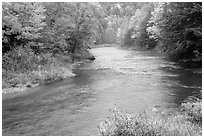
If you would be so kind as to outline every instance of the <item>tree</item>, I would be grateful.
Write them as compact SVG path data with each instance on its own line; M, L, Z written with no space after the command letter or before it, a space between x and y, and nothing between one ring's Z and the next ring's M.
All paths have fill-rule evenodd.
M185 2L180 2L178 3L157 3L151 17L149 21L149 26L147 29L150 35L150 37L155 39L158 43L161 48L162 49L174 57L179 58L189 58L187 59L201 58L202 52L201 53L202 45L202 10L202 3L192 2L189 3Z
M124 18L123 19L124 22L121 24L120 31L121 45L132 46L142 47L149 48L148 41L148 35L146 30L147 26L147 23L151 15L152 14L150 14L153 9L153 4L151 3L144 3L146 4L142 4L142 8L140 9L141 8L136 9L134 15L132 16L127 16Z
M45 25L43 21L45 17L44 15L44 11L45 11L41 4L42 3L26 3L18 2L16 3L3 3L2 22L2 26L3 50L2 48L3 53L4 53L22 44L25 45L29 42L34 41L35 41L41 37L40 31L42 30Z
M96 34L95 29L95 18L93 18L93 12L91 7L91 3L44 3L46 10L46 19L47 27L45 28L44 35L45 41L47 37L48 38L46 43L47 43L46 49L48 50L48 49L54 52L55 53L62 53L66 54L71 55L76 52L83 51L88 49L90 44L93 41L91 41Z

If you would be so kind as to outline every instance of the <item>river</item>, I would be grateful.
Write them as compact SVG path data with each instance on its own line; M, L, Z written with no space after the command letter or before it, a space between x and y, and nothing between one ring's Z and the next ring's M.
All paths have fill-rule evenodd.
M170 60L164 56L153 50L151 51L136 51L120 48L116 46L106 47L94 48L91 51L96 58L96 60L80 64L74 71L76 76L66 80L49 84L26 90L25 94L4 98L3 97L2 106L2 135L24 135L28 136L33 135L69 135L99 135L98 126L101 121L103 121L112 116L111 110L117 107L124 112L137 114L142 112L146 109L156 106L160 106L164 109L177 108L188 96L192 95L194 91L202 89L202 69L190 69Z

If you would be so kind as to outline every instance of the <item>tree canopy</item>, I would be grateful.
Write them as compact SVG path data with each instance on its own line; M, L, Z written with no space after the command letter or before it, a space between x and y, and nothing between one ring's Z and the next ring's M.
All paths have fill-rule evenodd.
M155 4L155 7L151 17L149 21L149 26L147 30L150 35L149 37L153 38L154 39L159 43L160 47L169 53L177 57L182 58L191 58L200 57L201 59L202 49L202 3L192 2L186 2L184 3L159 3Z
M139 3L129 2L125 3L119 2L93 2L89 3L61 2L48 2L44 3L36 2L15 2L5 3L4 1L2 11L2 25L3 53L11 50L21 45L30 47L37 52L42 51L48 51L52 53L57 53L70 54L79 51L87 50L91 44L114 43L118 43L122 46L140 47L147 49L157 47L175 57L182 58L194 58L201 57L202 52L202 3L196 2L167 2L151 3L143 2Z

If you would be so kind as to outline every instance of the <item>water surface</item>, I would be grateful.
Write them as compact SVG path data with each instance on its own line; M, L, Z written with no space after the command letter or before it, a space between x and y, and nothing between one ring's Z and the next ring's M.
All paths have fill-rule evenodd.
M70 135L98 135L98 126L100 122L105 120L107 117L112 115L111 111L114 107L118 107L125 112L138 114L144 111L144 109L158 105L165 109L176 108L190 95L196 90L200 90L202 85L202 69L190 69L182 66L177 63L172 61L155 51L135 51L124 49L117 47L103 47L99 48L95 48L91 51L97 59L80 65L74 70L76 76L70 79L30 89L24 92L24 94L11 97L3 98L2 107L2 127L3 135Z

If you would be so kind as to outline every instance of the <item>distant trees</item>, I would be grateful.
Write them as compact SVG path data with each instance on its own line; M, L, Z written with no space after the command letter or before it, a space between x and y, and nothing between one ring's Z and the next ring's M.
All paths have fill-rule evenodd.
M180 59L186 59L201 60L202 54L202 3L196 2L162 2L158 3L138 3L134 4L130 3L117 3L120 10L120 16L117 16L118 29L117 36L118 42L123 46L139 47L147 49L156 47L160 50L165 52L172 57ZM114 14L119 12L113 12Z
M158 50L166 52L170 56L178 59L182 59L194 61L201 63L202 59L202 2L167 2L151 3L143 2L139 3L129 2L121 3L123 2L99 2L101 3L93 2L89 3L81 2L71 2L67 3L59 2L48 2L44 3L40 2L2 2L2 60L3 78L9 85L11 81L19 80L20 73L26 73L25 76L33 78L33 71L41 72L43 67L46 73L53 69L60 74L57 68L59 61L55 59L60 57L66 61L71 62L83 58L91 57L89 51L90 45L108 43L117 43L122 46L137 47L147 49L156 47Z
M182 58L196 58L201 57L202 53L202 3L196 2L188 2L166 3L162 2L158 3L133 3L129 2L125 3L107 3L103 2L97 3L66 3L58 2L54 3L18 2L10 3L3 3L2 14L2 30L3 54L19 46L26 46L32 48L35 53L46 51L54 54L57 53L62 53L68 55L81 51L87 51L90 45L94 43L98 44L107 43L118 43L124 46L141 47L147 49L157 47L175 57Z
M122 40L121 43L122 45L133 46L149 48L149 45L147 45L147 39L149 39L147 33L146 29L147 27L147 22L149 19L151 14L150 14L153 8L153 7L152 3L145 3L142 7L141 9L136 9L134 15L129 18L126 18L125 24L123 24L129 26L127 27Z
M121 12L119 10L114 3L95 3L95 7L97 7L97 15L93 16L96 18L99 31L98 32L100 37L98 37L98 43L116 43L117 37L117 18L116 13L117 15Z

